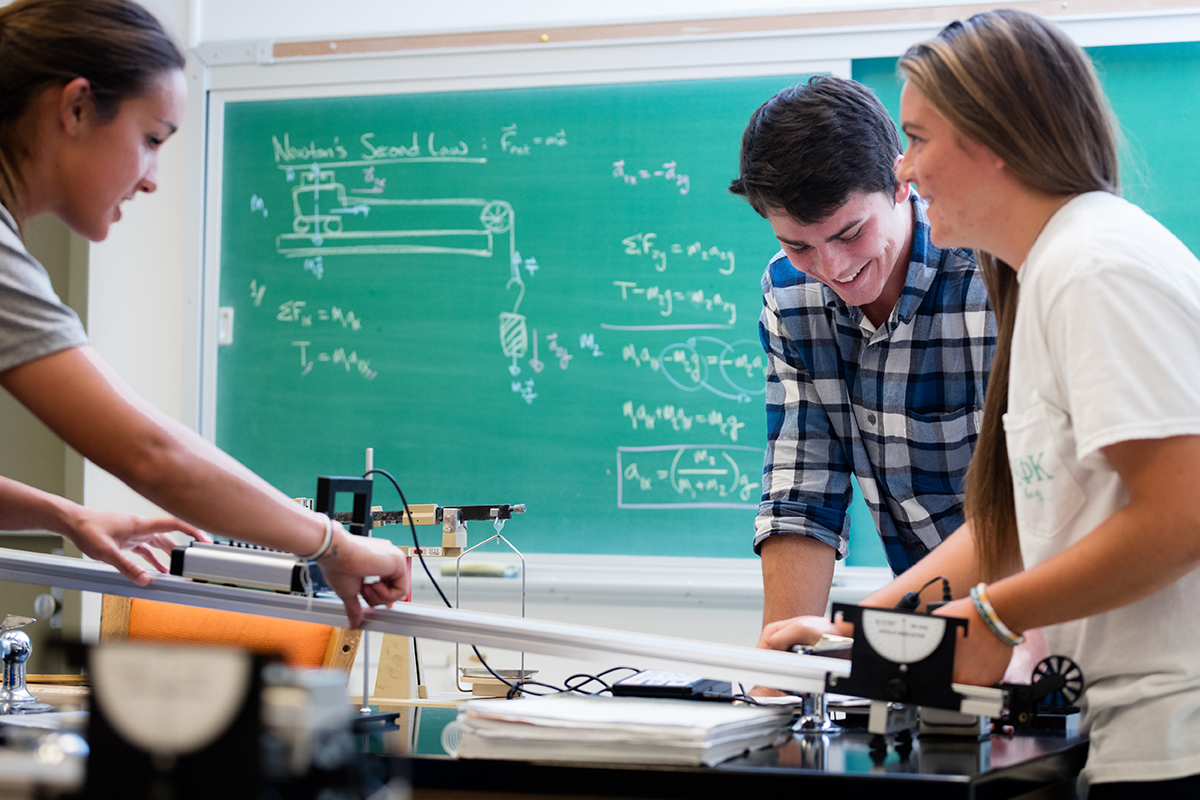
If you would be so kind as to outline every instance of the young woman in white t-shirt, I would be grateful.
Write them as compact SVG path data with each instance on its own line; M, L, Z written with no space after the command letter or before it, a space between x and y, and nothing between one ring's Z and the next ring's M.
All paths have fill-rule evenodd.
M1119 197L1114 123L1089 58L1055 25L1024 12L996 10L952 25L902 56L901 124L910 141L898 178L915 184L928 201L932 240L939 246L975 247L1001 327L981 432L968 477L965 526L909 572L866 602L885 607L938 574L949 577L957 599L937 613L969 619L971 635L958 641L955 680L985 685L998 682L1023 631L1042 627L1050 651L1077 661L1086 679L1083 725L1092 742L1084 776L1093 797L1200 797L1200 586L1200 325L1200 262L1159 223ZM776 648L807 640L829 624L810 617L779 623L763 643Z
M198 528L319 559L323 574L344 602L350 624L357 626L364 616L359 596L373 605L388 604L407 595L408 571L402 552L386 541L349 535L339 524L298 505L191 430L152 408L121 381L89 345L76 317L55 297L44 271L26 252L18 234L27 219L53 213L82 237L101 242L121 215L121 203L157 189L157 152L181 125L186 93L183 55L155 18L132 0L20 0L0 10L0 231L0 384L79 452L178 518L150 519L91 510L8 479L0 478L0 529L44 528L64 534L87 554L112 564L137 583L150 582L151 575L122 551L134 550L162 571L161 551L173 544L166 532L174 530L205 539Z

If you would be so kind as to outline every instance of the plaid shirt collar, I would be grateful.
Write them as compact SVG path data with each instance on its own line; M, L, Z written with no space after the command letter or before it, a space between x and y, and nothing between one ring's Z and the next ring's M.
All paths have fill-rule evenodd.
M889 327L897 323L908 323L920 307L937 274L936 264L940 261L941 251L930 242L930 228L927 212L927 204L913 188L910 198L914 217L913 241L905 284L896 305L883 327ZM861 307L847 305L830 287L821 284L825 305L857 326L864 315Z

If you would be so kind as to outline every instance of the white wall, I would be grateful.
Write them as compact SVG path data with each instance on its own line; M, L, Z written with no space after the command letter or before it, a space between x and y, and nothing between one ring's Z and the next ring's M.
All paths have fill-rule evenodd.
M311 0L194 0L192 43L253 39L292 39L324 38L565 27L592 24L620 24L675 20L695 20L879 8L963 4L985 0L859 0L755 0L741 4L723 0L611 0L605 4L564 0L518 0L504 4L488 0L462 0L448 4L403 0L351 0L337 4ZM696 32L702 32L702 22Z

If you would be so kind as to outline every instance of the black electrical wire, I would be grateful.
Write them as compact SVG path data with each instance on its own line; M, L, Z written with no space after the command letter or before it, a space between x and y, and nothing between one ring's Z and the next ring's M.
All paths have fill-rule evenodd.
M423 685L420 668L420 660L418 646L418 641L416 637L412 637L416 678L417 685L419 686Z
M567 677L564 681L564 687L559 687L538 681L528 680L518 681L518 685L510 689L507 696L511 699L517 692L523 692L536 696L544 696L548 694L576 693L592 696L596 696L612 690L612 685L602 679L604 675L621 670L628 671L635 674L642 671L638 668L623 666L618 666L603 671L595 675L584 673L578 673ZM583 687L591 683L599 683L603 688L596 691L586 691ZM553 690L550 692L534 692L527 690L526 686L537 686Z
M737 684L739 692L731 695L732 699L738 701L746 703L750 705L759 706L765 705L749 694L746 691L743 684L739 683Z
M537 681L520 679L515 682L507 680L493 669L486 661L475 645L470 645L478 660L491 675L509 687L507 695L510 699L517 694L525 693L537 696L553 693L575 692L590 695L597 695L611 690L610 685L602 680L602 676L617 670L642 671L632 667L613 667L594 676L581 674L568 677L564 688ZM418 539L412 514L402 491L396 479L386 470L375 468L365 472L362 477L366 478L373 474L380 474L389 480L399 495L404 511L409 523L414 545L413 552L417 555L426 574L447 608L453 608L425 561ZM599 682L604 688L595 692L584 691L580 688L593 682ZM527 690L527 686L538 686L552 690L552 692L534 692ZM587 678L581 683L572 685L571 681L578 678Z
M915 592L908 592L894 605L894 610L915 611L920 605L920 597L923 592L938 581L942 581L943 597L943 603L952 601L950 585L948 579L943 576L938 576L931 579L927 582Z
M397 481L388 471L376 468L368 471L363 474L364 479L373 474L381 474L390 481L398 493L409 524L414 544L414 552L418 557L423 569L447 608L454 608L433 576L424 558L415 529L413 518L405 497ZM488 665L474 644L472 648L480 662L491 675L510 687L510 691L519 687L500 675Z

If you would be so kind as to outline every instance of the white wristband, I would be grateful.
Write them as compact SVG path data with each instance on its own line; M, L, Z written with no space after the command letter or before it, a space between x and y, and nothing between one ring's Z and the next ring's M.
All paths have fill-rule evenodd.
M333 532L333 523L330 517L326 515L321 515L324 519L325 528L324 537L322 543L314 554L307 556L299 556L302 560L309 561L314 561L318 560L326 554L329 549L332 542Z

